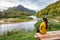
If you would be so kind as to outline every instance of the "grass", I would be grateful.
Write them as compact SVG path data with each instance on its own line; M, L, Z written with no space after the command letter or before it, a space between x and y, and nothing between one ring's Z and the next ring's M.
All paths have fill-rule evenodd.
M53 21L49 20L48 23L48 31L51 31L60 30L60 23ZM38 28L40 25L41 21L40 21L35 24L35 28Z
M35 38L34 39L34 35L36 34L36 31L30 31L32 32L28 31L28 32L23 31L19 31L15 30L14 32L13 29L10 33L8 30L7 34L4 33L1 37L0 35L0 40L40 40ZM48 23L48 27L49 31L60 30L60 23L57 23L53 21L49 21ZM39 26L41 22L42 21L40 21L36 23L35 26L36 28L39 27Z
M35 32L23 32L17 31L19 32L9 32L6 34L5 34L0 37L0 40L39 40L35 38L34 39Z
M15 22L24 22L28 21L33 20L33 18L25 16L21 17L15 18L11 18L10 21L8 17L7 19L6 17L5 22L10 22L8 21Z
M12 21L15 22L24 22L29 21L34 19L30 17L21 17L16 19L15 17Z

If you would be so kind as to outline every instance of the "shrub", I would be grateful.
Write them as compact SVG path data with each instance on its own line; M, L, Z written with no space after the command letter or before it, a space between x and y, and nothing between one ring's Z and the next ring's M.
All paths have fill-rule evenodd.
M48 21L48 31L60 30L60 23L59 23L52 21ZM41 21L40 21L35 24L35 28L38 28L40 25Z

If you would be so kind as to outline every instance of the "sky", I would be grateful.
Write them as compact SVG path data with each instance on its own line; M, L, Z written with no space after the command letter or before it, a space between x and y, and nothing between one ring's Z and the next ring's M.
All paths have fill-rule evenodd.
M48 5L57 1L58 0L0 0L0 9L8 9L10 7L19 6L17 5L22 5L27 8L30 9L37 11L42 9L46 7Z

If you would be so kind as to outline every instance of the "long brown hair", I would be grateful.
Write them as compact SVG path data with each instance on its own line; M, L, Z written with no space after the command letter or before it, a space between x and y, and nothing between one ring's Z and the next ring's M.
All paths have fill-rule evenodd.
M47 18L43 17L43 20L46 24L46 29L48 29L48 22Z

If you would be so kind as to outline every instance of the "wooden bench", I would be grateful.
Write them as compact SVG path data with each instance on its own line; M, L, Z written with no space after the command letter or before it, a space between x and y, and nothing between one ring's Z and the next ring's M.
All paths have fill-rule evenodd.
M60 31L50 31L49 33L48 31L46 35L41 35L40 33L36 33L35 38L38 38L42 40L60 40Z

